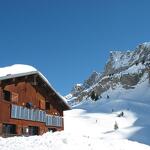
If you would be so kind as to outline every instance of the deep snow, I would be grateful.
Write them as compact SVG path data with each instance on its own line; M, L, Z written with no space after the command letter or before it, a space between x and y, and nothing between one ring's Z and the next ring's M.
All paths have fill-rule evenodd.
M34 150L32 149L41 150L93 150L97 150L101 149L106 150L129 150L133 149L140 150L150 150L150 146L139 143L135 141L128 140L127 137L139 130L139 127L132 127L133 123L137 120L137 116L133 113L129 111L124 111L125 115L124 117L117 117L118 112L114 112L110 114L104 113L88 113L84 110L80 109L73 109L65 112L65 130L61 132L50 133L50 132L45 134L41 136L21 137L5 138L0 138L0 149L5 150ZM119 129L115 131L113 126L116 120L119 126Z

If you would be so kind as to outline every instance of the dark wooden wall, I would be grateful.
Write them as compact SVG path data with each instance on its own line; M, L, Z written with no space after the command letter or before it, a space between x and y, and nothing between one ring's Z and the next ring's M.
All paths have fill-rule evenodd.
M40 129L40 134L41 134L47 131L48 129L45 125L45 123L40 122L30 121L15 119L11 119L10 116L10 108L12 103L14 103L18 105L23 106L28 102L32 102L34 108L44 109L45 104L42 102L49 101L52 106L52 108L51 109L46 111L47 113L52 114L56 114L56 113L62 116L63 115L63 111L57 104L53 98L43 94L38 89L40 88L37 88L30 83L31 82L25 82L23 81L21 82L10 84L0 87L0 132L1 134L1 129L2 123L18 124L17 125L17 134L21 134L22 127L33 126L38 126ZM5 100L4 99L3 94L3 90L6 90L11 92L18 93L18 102L9 102ZM59 128L56 130L61 130L64 128L62 127L63 128ZM43 88L42 90L44 90Z

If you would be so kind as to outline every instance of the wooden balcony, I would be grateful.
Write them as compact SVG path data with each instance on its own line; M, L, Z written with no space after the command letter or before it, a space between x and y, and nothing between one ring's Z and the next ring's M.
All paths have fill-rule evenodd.
M26 107L16 105L12 104L11 107L11 118L16 119L18 119L32 121L45 123L46 126L50 126L61 127L63 126L63 118L60 116L56 116L45 113L47 112L39 109L30 109Z

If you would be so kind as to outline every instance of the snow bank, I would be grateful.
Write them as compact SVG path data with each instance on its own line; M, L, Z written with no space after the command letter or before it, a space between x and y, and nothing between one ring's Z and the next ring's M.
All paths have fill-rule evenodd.
M87 136L81 135L83 136L75 136L69 133L62 132L58 132L53 134L51 133L47 133L42 136L28 137L22 137L16 138L18 137L6 139L0 139L0 149L5 150L34 150L32 149L41 150L97 150L101 149L106 150L131 150L132 147L132 149L141 150L150 150L150 147L143 144L140 144L136 142L132 142L127 140L115 140L107 141L103 139L99 138L91 138Z

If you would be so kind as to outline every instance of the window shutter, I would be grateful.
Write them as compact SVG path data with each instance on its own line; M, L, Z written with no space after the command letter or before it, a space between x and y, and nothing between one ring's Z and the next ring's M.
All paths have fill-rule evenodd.
M12 102L18 102L18 93L12 92Z
M40 99L40 108L44 110L45 110L45 100Z

